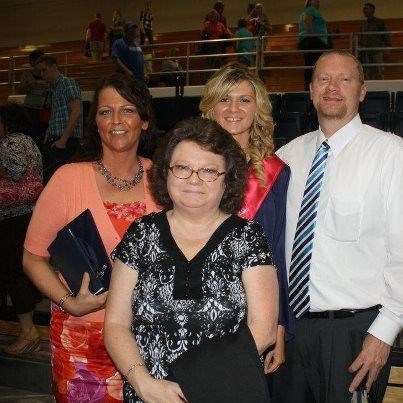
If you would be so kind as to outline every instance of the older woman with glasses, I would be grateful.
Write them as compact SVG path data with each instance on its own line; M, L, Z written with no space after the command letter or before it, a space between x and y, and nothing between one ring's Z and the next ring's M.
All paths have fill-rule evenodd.
M232 136L214 121L198 118L179 123L156 154L150 174L151 191L157 203L166 209L161 212L152 214L135 221L114 252L115 262L108 299L105 327L105 339L108 352L125 378L124 396L126 402L149 401L168 402L229 401L239 399L237 386L245 387L245 394L253 398L257 383L266 387L261 363L257 356L275 341L278 310L278 295L276 273L269 248L260 225L234 215L242 205L247 169L244 153ZM233 363L232 359L239 361L242 354L225 355L232 342L226 343L227 337L237 337L246 328L252 342L251 356L244 348L245 361ZM251 374L252 382L238 382L217 368L242 368L246 361L252 362L257 376ZM191 378L190 384L179 375L187 372ZM207 369L202 372L203 362ZM210 349L217 349L213 355Z

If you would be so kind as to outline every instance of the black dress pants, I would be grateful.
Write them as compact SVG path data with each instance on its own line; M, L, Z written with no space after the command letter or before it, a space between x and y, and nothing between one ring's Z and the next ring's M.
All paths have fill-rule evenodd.
M355 374L349 374L348 369L359 353L368 328L378 313L378 310L357 313L352 317L340 319L313 319L303 318L296 321L296 338L286 344L286 360L284 365L274 374L272 396L273 403L346 403L351 402L352 394L349 393L348 388ZM382 370L377 380L371 389L370 396L371 402L381 403L386 388L390 370L390 358Z

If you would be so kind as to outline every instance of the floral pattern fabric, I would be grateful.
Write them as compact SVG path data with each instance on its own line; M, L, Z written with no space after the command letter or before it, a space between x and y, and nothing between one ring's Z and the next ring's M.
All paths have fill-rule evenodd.
M132 330L141 354L151 375L158 379L167 378L169 371L169 364L193 346L207 339L235 332L242 321L246 319L247 305L242 280L242 272L255 266L272 264L272 256L262 229L259 224L232 215L220 225L207 243L192 260L188 261L176 244L170 232L169 224L165 212L149 214L133 223L112 255L138 272L138 281L133 293L132 304L133 319ZM124 385L125 402L141 402L127 381Z
M146 213L146 203L138 201L133 203L119 204L106 201L104 204L108 215L116 231L122 239L124 234L127 230L130 224L135 220L145 215Z
M42 179L42 158L39 150L32 138L21 133L14 133L0 139L0 164L5 170L6 178L15 181L17 186L19 180L21 180L26 174L30 166ZM0 209L0 220L14 217L31 213L33 208L32 204L28 205L22 205Z
M123 401L121 376L112 363L105 348L103 340L103 322L89 322L62 312L56 305L52 304L51 324L49 333L52 359L53 393L58 403L93 402L119 402Z

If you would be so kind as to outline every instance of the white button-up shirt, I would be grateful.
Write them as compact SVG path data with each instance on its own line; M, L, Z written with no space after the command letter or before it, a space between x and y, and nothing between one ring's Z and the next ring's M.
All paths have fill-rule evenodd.
M403 324L403 141L399 137L362 124L358 115L328 139L330 148L319 202L310 273L310 288L311 312L345 309L362 309L381 304L380 312L368 331L376 337L392 345ZM286 256L288 270L290 265L293 243L306 180L316 151L326 138L320 129L297 138L276 152L292 169L287 199Z

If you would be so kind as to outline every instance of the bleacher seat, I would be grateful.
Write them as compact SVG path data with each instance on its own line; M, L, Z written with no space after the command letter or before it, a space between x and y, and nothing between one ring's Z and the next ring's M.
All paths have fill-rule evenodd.
M399 111L401 112L395 112L394 114L393 123L393 127L392 131L397 135L401 137L403 137L403 111Z
M403 137L403 92L398 90L395 94L395 100L394 104L395 106L393 114L393 120L392 131L396 134L402 137Z
M362 121L367 124L380 129L388 131L391 127L391 94L387 91L368 91L365 98L361 103L359 109L360 116Z
M313 105L311 101L309 92L301 92L297 93L287 93L283 94L281 101L281 113L298 112L300 115L300 121L301 129L302 133L306 133L313 130L317 128L317 125L315 128L315 113Z
M381 130L388 131L390 128L390 123L386 123L384 114L382 113L368 113L361 115L361 118L362 122L368 125Z
M199 96L185 96L177 98L177 115L178 121L182 120L189 117L195 117L200 115L199 105L201 97Z
M281 98L282 98L281 94L275 93L269 93L269 97L272 107L272 111L273 117L277 117L280 114L281 110Z
M395 93L395 97L394 104L395 105L394 110L396 112L403 112L403 91L398 91Z
M167 98L153 98L152 103L156 124L159 130L166 131L171 130L178 120L177 117L177 105L175 97L169 97Z
M199 108L200 98L199 96L176 96L178 97L162 98L153 98L152 102L155 116L156 124L159 129L165 131L169 131L174 127L176 123L186 118L191 117L199 116L200 114Z
M301 127L301 114L298 112L281 112L277 117L275 121L275 127L273 135L276 149L277 149L284 145L295 138L303 134Z

